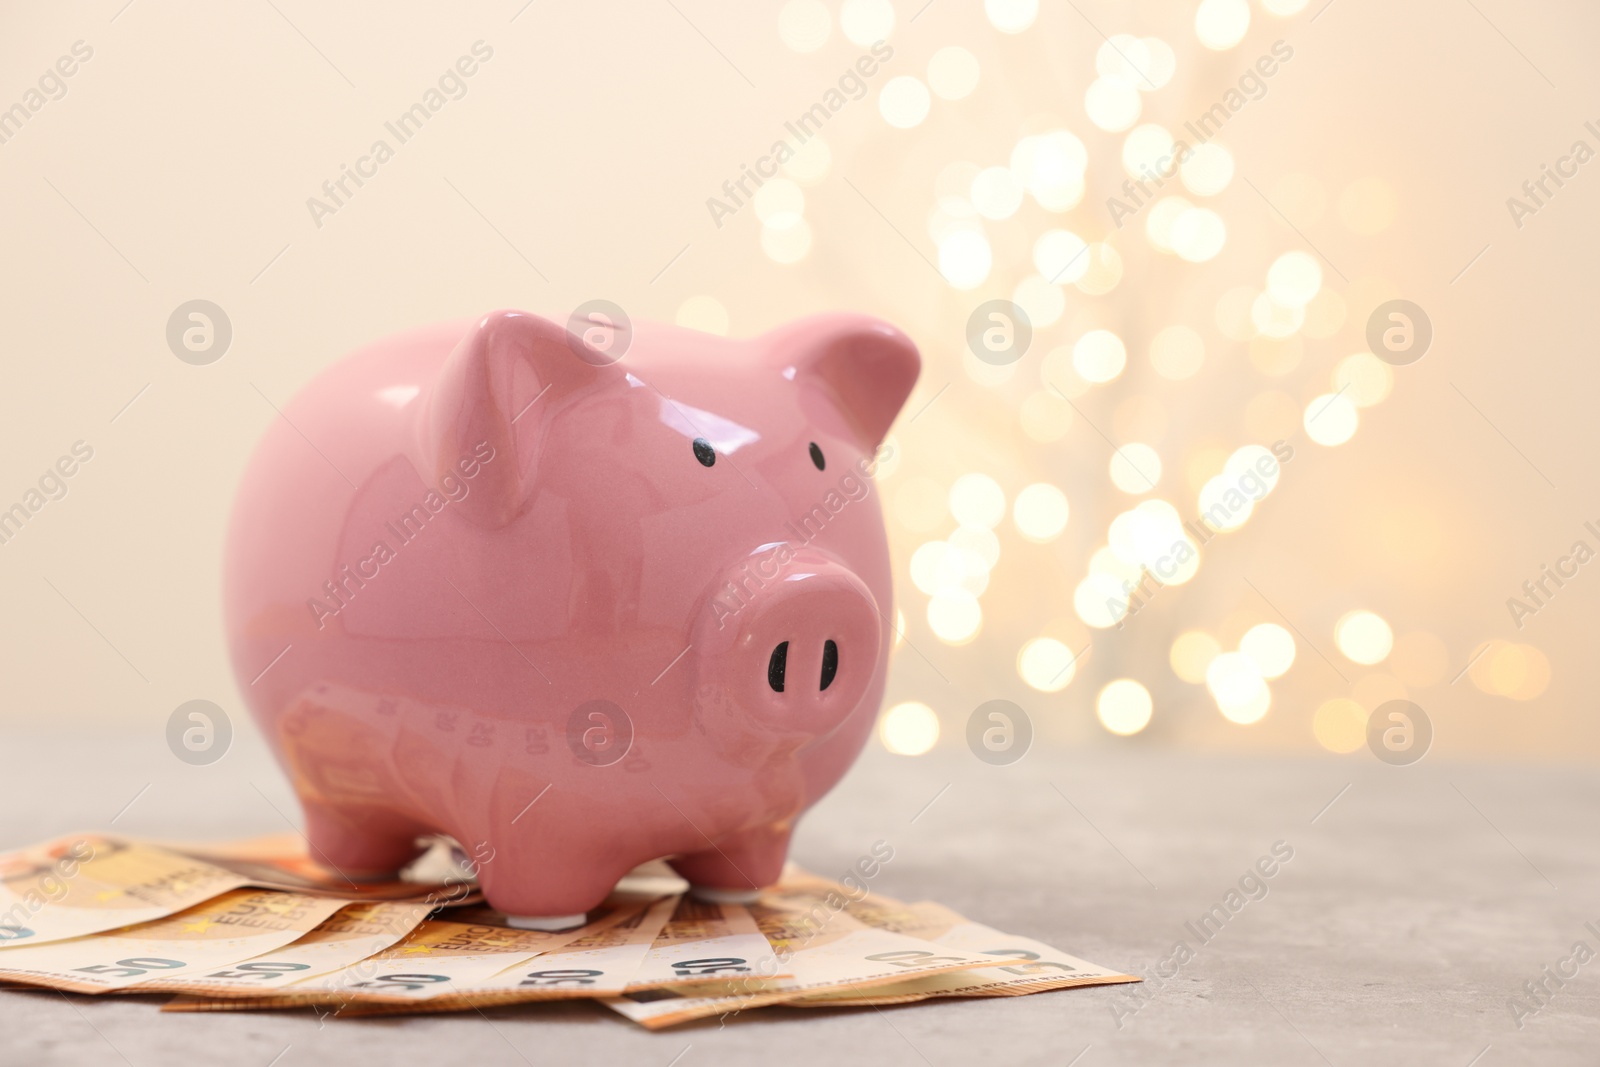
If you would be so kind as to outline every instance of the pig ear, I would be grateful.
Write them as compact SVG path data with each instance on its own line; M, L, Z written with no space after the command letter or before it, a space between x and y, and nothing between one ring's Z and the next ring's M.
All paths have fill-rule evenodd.
M518 513L532 494L540 443L551 412L575 393L621 373L610 360L555 323L524 311L494 311L475 321L447 358L429 401L422 430L424 462L430 465L430 485L437 486L445 475L461 476L475 464L478 469L460 506L474 521L493 526L505 523Z
M778 364L787 378L817 384L830 394L865 448L877 448L908 397L920 373L920 355L911 340L896 328L880 320L864 315L826 314L801 320L767 334L771 360Z

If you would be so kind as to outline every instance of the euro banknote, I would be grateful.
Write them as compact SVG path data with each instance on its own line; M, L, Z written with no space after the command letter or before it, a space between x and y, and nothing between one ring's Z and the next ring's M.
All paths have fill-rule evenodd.
M792 977L777 979L755 974L747 986L705 994L692 988L660 988L631 992L603 1001L612 1009L647 1028L656 1029L702 1018L731 1014L816 993L869 988L920 976L1003 965L1008 960L944 948L920 938L864 924L843 910L805 909L780 904L758 903L750 906L751 916L768 941L781 965Z
M180 976L163 975L140 984L139 991L208 994L219 996L261 996L296 982L345 970L399 942L426 918L434 906L426 903L380 901L346 904L299 939L263 954L238 960L221 967Z
M944 972L863 990L846 990L814 994L788 1002L797 1006L826 1007L886 1005L942 997L1014 996L1074 987L1139 982L1139 978L1095 965L1034 939L1005 933L968 919L935 902L920 902L898 907L880 907L863 916L864 921L925 939L940 946L1007 960L1001 966L969 971Z
M228 998L185 997L166 1005L165 1011L257 1010L309 1006L329 1007L338 1016L451 1011L531 1000L563 999L621 992L637 971L656 935L672 915L675 899L624 899L602 905L583 926L559 933L513 929L488 909L466 913L467 922L426 921L399 943L377 955L314 980L292 983L268 996Z
M84 993L134 989L147 980L191 975L237 963L296 942L349 902L334 898L256 889L235 889L169 917L133 925L109 932L13 948L0 954L0 979Z
M81 833L0 856L0 982L86 994L167 994L166 1011L236 1011L307 1008L336 1018L459 1011L540 1001L590 998L650 1030L782 1004L800 1007L866 1007L940 998L1016 996L1074 987L1139 981L1032 938L1002 932L928 900L911 904L791 867L750 906L700 901L658 861L636 871L580 925L566 931L525 931L482 902L470 869L453 859L447 842L437 844L400 878L376 884L354 882L315 860L297 834L226 842L154 842L113 835Z
M248 877L204 861L139 842L100 835L86 834L60 838L0 856L0 953L160 919L249 883Z
M794 1005L831 1007L899 1003L941 996L1010 996L1078 986L1129 983L1140 979L1085 961L1034 939L1006 933L972 921L931 900L909 905L879 893L848 903L850 914L868 925L909 935L951 948L1014 960L1000 967L967 973L952 972L874 988L870 993L836 991L795 999ZM809 908L852 891L838 883L791 868L780 885L767 892L768 900L791 907Z

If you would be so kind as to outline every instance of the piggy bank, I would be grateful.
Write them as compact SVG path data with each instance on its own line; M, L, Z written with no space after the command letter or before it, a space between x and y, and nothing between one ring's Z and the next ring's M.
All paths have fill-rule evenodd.
M919 353L900 331L866 316L823 314L742 342L663 325L578 322L579 332L523 311L496 311L474 321L427 327L379 341L332 366L283 408L250 459L233 511L226 552L225 613L233 664L252 711L300 797L313 858L353 882L390 877L419 854L419 838L446 833L469 855L488 901L524 927L557 929L581 920L634 865L665 856L704 898L741 901L778 879L796 819L842 776L868 738L882 694L893 627L891 572L874 474L887 455L884 437L919 375Z

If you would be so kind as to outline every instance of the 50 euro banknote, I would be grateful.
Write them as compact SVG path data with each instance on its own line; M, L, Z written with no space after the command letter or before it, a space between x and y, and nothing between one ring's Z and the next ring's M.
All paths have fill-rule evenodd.
M838 1007L902 1003L931 998L1022 995L1054 989L1139 981L1136 977L1095 965L1037 941L993 930L932 902L910 906L892 898L873 896L790 866L779 885L765 891L754 913L796 980L719 996L695 996L693 992L670 988L606 1001L614 1010L651 1029L767 1005Z
M341 1008L341 1016L453 1011L544 1000L609 997L662 988L693 988L705 994L730 991L762 974L788 979L770 944L747 909L737 905L700 901L688 896L673 896L610 923L591 923L577 939L490 978L443 995L383 1006L368 999Z
M941 997L1017 996L1057 989L1136 982L1142 979L1085 961L1037 940L1009 934L972 921L935 902L922 902L876 910L868 920L885 919L884 927L915 935L947 948L1003 959L1003 965L971 971L956 971L924 976L867 990L847 990L815 994L790 1001L795 1006L824 1007L883 1005Z
M791 1002L797 1006L882 1005L939 997L1012 996L1072 987L1137 982L1141 979L1081 959L1034 939L1004 932L968 919L949 908L930 901L908 904L879 894L852 900L847 906L853 916L868 925L921 938L935 944L990 957L1004 957L1009 963L969 973L951 972L878 987L869 992L839 991L798 998ZM845 886L792 869L778 887L768 891L768 899L794 907L810 907L848 892Z
M652 1029L692 1019L783 1001L810 992L868 988L917 976L1002 965L1012 960L950 951L909 934L872 927L836 911L824 923L799 906L769 907L704 902L682 896L665 898L615 921L593 922L565 944L554 944L490 976L450 974L430 961L414 963L405 974L385 972L388 980L406 987L348 987L337 1014L343 1017L461 1010L574 997L599 998L624 1015ZM331 975L319 983L296 983L272 998L232 1002L187 1000L169 1005L167 1010L227 1010L231 1008L288 1007L307 1002L308 986L328 987L341 979Z
M249 877L199 859L135 841L100 835L81 835L54 840L0 855L0 953L78 937L165 917L249 883Z
M768 903L764 901L750 906L750 915L769 943L781 967L790 977L751 976L748 981L709 993L693 988L665 987L628 992L604 1001L613 1010L651 1030L702 1018L735 1013L812 994L865 989L922 976L1002 965L1010 961L946 948L920 938L859 922L845 911L820 907L808 909Z
M447 840L433 838L424 852L398 878L354 880L338 870L327 858L318 854L298 832L285 832L232 841L185 842L151 842L147 844L218 867L245 878L250 886L305 893L329 895L366 901L395 901L426 902L439 906L475 903L482 899L472 873L459 865Z
M607 996L621 993L635 977L677 908L677 899L669 898L622 910L614 919L595 921L583 928L576 939L482 980L443 995L406 1003L374 1004L369 1001L348 1006L339 1014L349 1017L367 1015L457 1011L530 1002Z
M0 885L27 921L0 926L0 981L89 993L177 993L164 1011L218 1011L309 1006L340 1016L452 1011L541 1000L593 997L649 1029L776 1004L816 1008L892 1004L937 997L1013 996L1053 989L1139 980L1072 956L1039 941L1000 932L931 902L907 904L791 868L754 906L703 902L673 890L658 871L619 890L575 929L556 932L520 930L488 906L460 906L473 887L459 876L438 883L387 882L379 892L422 899L359 899L330 895L340 877L313 866L287 837L209 846L161 845L115 837L79 836L0 857ZM307 892L247 887L260 882L307 888Z
M657 934L673 914L673 899L621 899L608 902L590 915L587 924L567 931L551 932L514 929L490 909L472 909L460 916L468 921L426 920L402 941L373 956L317 978L291 983L269 996L228 998L183 997L165 1006L168 1011L230 1011L312 1006L331 1007L338 1016L449 1011L526 1000L562 999L597 995L596 991L620 992L638 969Z
M0 854L0 953L80 937L165 918L233 890L248 886L337 899L344 904L367 900L397 900L436 906L470 902L478 891L466 876L452 876L447 863L437 862L423 872L424 880L394 880L377 883L357 883L314 861L297 835L278 835L234 843L162 844L114 835L83 833Z
M231 962L220 967L179 976L163 974L132 986L132 992L169 992L230 997L258 997L300 981L344 970L394 945L426 919L433 906L427 903L370 901L345 905L299 939L272 951Z
M148 981L196 975L247 960L299 940L350 902L336 898L254 889L234 889L171 916L106 932L7 949L0 953L0 980L84 993L139 990Z

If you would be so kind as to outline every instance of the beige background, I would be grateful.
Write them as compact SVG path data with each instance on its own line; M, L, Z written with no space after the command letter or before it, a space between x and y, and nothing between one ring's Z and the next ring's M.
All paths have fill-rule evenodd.
M1343 0L1281 20L1262 13L1237 49L1212 54L1194 43L1191 4L1053 3L1019 36L996 33L976 3L896 1L895 60L826 127L833 167L806 191L812 250L792 266L765 257L752 209L715 228L703 204L864 50L834 33L818 52L796 55L779 37L776 3L660 2L340 5L113 1L6 7L0 13L0 107L8 106L80 38L95 55L0 153L0 360L0 506L14 502L80 438L96 455L0 554L5 732L161 731L174 706L200 696L239 709L220 630L220 545L235 481L273 407L352 346L405 326L511 305L561 317L582 300L605 296L640 318L672 319L690 297L713 296L741 335L823 308L865 309L902 325L923 348L927 372L908 410L939 399L897 437L905 459L881 487L890 502L904 479L987 472L1011 495L1035 480L1061 485L1073 505L1067 532L1049 546L1023 543L1006 522L977 639L951 648L929 631L906 565L917 544L951 531L890 530L909 631L893 670L890 700L921 699L940 713L944 746L959 746L970 709L997 695L1023 704L1045 744L1315 749L1314 709L1377 673L1338 656L1332 626L1352 607L1379 611L1400 633L1431 632L1449 651L1446 679L1406 690L1434 717L1436 756L1591 761L1600 755L1593 648L1600 568L1587 568L1517 634L1504 601L1598 517L1591 320L1600 161L1589 165L1518 231L1504 201L1569 146L1600 113L1593 6ZM1230 224L1226 251L1200 267L1156 256L1134 226L1115 236L1127 273L1108 297L1078 293L1005 382L980 384L963 364L963 323L979 300L1010 295L1040 231L1063 225L1095 241L1113 233L1104 210L1122 138L1093 128L1081 104L1102 38L1096 29L1163 35L1178 52L1178 76L1145 100L1145 120L1175 125L1206 107L1275 38L1290 40L1297 56L1225 130L1239 173L1212 205ZM1301 404L1325 390L1336 359L1359 350L1366 309L1381 295L1404 295L1428 309L1437 337L1345 446L1323 449L1290 426L1297 457L1246 529L1215 542L1196 581L1166 591L1123 630L1093 632L1074 619L1070 597L1111 518L1136 501L1108 483L1106 440L1130 396L1156 397L1166 412L1161 495L1192 515L1183 464L1196 448L1247 444L1246 403L1270 388ZM1070 127L1090 150L1090 193L1059 217L1030 202L1011 219L987 225L996 265L983 286L958 292L922 259L938 256L926 225L940 172L951 162L1004 163L1019 134ZM1350 280L1326 279L1351 305L1346 326L1283 376L1267 377L1211 321L1216 298L1294 248L1317 249ZM1223 720L1204 688L1178 681L1166 662L1173 636L1197 627L1234 641L1247 625L1279 619L1246 577L1336 666L1303 642L1265 720L1244 728ZM1129 371L1077 400L1085 416L1054 444L1030 441L1018 419L1043 354L1097 324L1130 338ZM480 38L495 58L335 216L314 227L304 202ZM908 131L888 126L876 98L890 75L925 76L928 56L950 43L968 47L983 65L979 89ZM1549 688L1525 702L1449 682L1485 640L1533 644L1550 662ZM163 329L173 307L197 296L218 302L233 320L233 348L214 366L187 366L167 351ZM1095 645L1070 687L1049 696L1026 687L1014 667L1019 646L1044 632ZM1207 336L1206 370L1181 385L1156 378L1136 338L1180 320ZM1151 688L1155 718L1137 737L1113 738L1094 721L1094 693L1124 675ZM1339 198L1353 183L1374 178L1395 193L1393 221L1376 234L1341 224ZM1271 195L1290 175L1310 175L1323 199L1289 206L1297 233L1242 178Z

